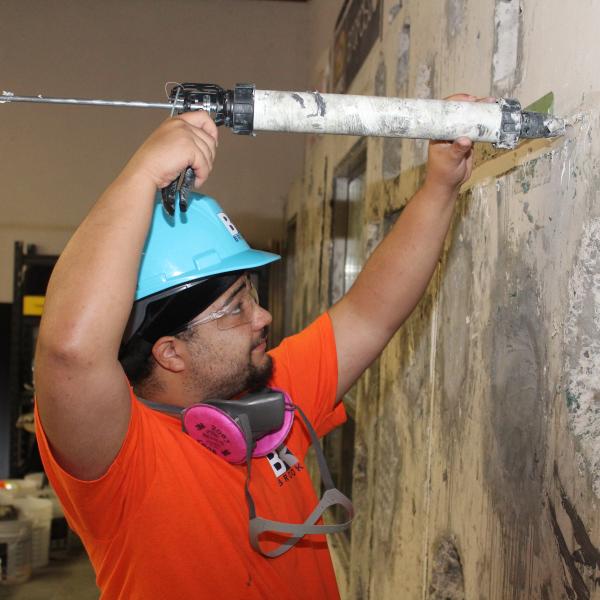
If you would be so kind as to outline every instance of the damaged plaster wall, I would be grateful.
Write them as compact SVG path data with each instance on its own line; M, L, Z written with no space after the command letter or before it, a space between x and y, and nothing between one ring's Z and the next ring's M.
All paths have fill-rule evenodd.
M349 548L333 539L337 576L344 599L390 600L399 598L576 599L600 598L600 168L600 52L596 43L600 3L594 0L572 10L557 0L384 0L381 36L350 87L349 93L441 98L455 92L516 97L525 105L554 90L556 114L573 119L574 127L564 139L528 142L509 153L478 146L473 176L463 189L441 262L423 301L358 385L353 495L358 511ZM327 307L330 263L333 173L358 140L339 136L311 136L306 142L304 174L287 199L286 219L298 218L295 323L304 324ZM368 139L362 249L365 258L382 236L390 215L403 207L423 180L427 144L423 141ZM328 51L313 65L316 82L329 70Z

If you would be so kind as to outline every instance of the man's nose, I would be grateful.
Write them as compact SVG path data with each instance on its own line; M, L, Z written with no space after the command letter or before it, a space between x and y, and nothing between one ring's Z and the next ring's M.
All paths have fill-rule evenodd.
M258 330L270 325L272 321L272 316L270 312L259 305L256 305L255 309L253 322L254 328Z

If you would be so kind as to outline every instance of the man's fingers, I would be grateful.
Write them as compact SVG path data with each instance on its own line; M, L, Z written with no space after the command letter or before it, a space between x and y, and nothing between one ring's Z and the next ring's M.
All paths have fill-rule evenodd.
M471 149L473 145L472 141L468 138L464 137L460 137L452 143L452 151L456 156L461 158L468 153Z
M476 101L478 97L470 94L462 93L457 93L444 98L444 100L449 101Z
M197 117L187 117L192 113L186 113L177 117L186 123L190 139L193 145L193 155L190 166L195 174L194 187L200 187L207 179L211 171L216 154L217 140L217 128L210 116L205 113L201 116Z
M211 161L214 161L216 154L217 142L211 135L199 130L193 130L194 141L198 147L210 154Z
M497 100L497 98L490 96L477 96L469 94L461 93L457 93L443 99L449 101L479 102L482 103L495 103Z
M214 158L207 143L200 139L195 139L194 141L196 146L195 157L194 161L191 166L193 169L196 176L194 184L195 188L201 186L206 180L211 172Z
M180 115L176 118L180 119L197 128L205 132L216 141L218 146L218 128L209 114L201 110L191 111Z

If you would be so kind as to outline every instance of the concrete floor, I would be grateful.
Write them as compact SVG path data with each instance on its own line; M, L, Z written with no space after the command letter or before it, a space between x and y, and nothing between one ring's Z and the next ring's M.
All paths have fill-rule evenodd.
M18 585L0 587L0 600L99 600L99 591L95 584L95 576L88 558L82 548L77 554L60 561L54 560L47 566L33 574L28 582Z

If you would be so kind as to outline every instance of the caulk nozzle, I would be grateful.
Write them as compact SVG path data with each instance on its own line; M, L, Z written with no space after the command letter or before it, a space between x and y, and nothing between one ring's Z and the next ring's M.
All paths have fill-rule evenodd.
M536 112L522 111L522 121L520 137L529 139L558 137L565 134L566 130L566 124L565 120L551 115Z

